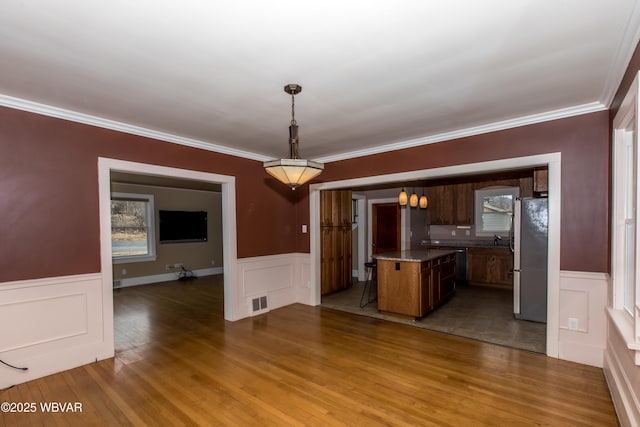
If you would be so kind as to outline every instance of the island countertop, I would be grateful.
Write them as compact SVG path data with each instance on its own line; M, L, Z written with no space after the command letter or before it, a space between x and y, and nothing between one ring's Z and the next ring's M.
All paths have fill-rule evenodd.
M419 262L428 261L446 255L456 253L456 250L440 249L417 249L413 250L410 250L387 252L374 255L377 260L414 262Z

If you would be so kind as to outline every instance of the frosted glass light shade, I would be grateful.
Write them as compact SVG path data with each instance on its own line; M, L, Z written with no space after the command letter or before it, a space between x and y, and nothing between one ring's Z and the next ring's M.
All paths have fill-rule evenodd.
M423 209L427 208L428 204L428 200L426 196L424 194L420 197L419 202L419 207Z
M322 163L301 159L280 159L262 163L267 173L268 173L283 183L294 189L316 177L323 171L324 167Z
M411 194L409 202L411 208L412 207L417 207L418 205L418 197L416 193L415 192Z
M406 206L408 201L408 196L404 189L403 188L398 197L398 202L400 206Z

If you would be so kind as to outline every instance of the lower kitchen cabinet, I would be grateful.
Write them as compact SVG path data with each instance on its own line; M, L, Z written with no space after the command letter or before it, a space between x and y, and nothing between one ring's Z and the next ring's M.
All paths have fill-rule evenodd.
M509 248L502 247L488 248L474 248L472 247L468 249L468 280L471 285L479 285L512 288L513 284L513 255Z
M378 277L378 309L382 311L416 317L422 317L442 304L455 293L455 254L448 254L420 261L412 260L393 260L377 259Z
M430 279L422 275L422 262L377 260L378 300L378 310L420 317L431 304Z

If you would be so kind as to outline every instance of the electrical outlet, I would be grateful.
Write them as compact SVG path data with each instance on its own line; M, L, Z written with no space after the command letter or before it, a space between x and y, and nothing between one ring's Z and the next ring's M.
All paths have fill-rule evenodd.
M454 230L451 231L451 236L456 236L456 231Z
M211 265L215 265L215 260L211 260Z
M579 320L576 318L568 318L568 326L569 330L578 330Z
M126 275L127 273L127 269L123 268L121 271L122 275Z

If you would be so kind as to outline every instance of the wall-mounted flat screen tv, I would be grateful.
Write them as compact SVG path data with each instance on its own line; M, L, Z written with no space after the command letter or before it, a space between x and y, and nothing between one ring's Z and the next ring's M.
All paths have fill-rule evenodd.
M160 243L197 242L207 241L208 237L207 232L207 211L185 211L159 210L159 239Z

